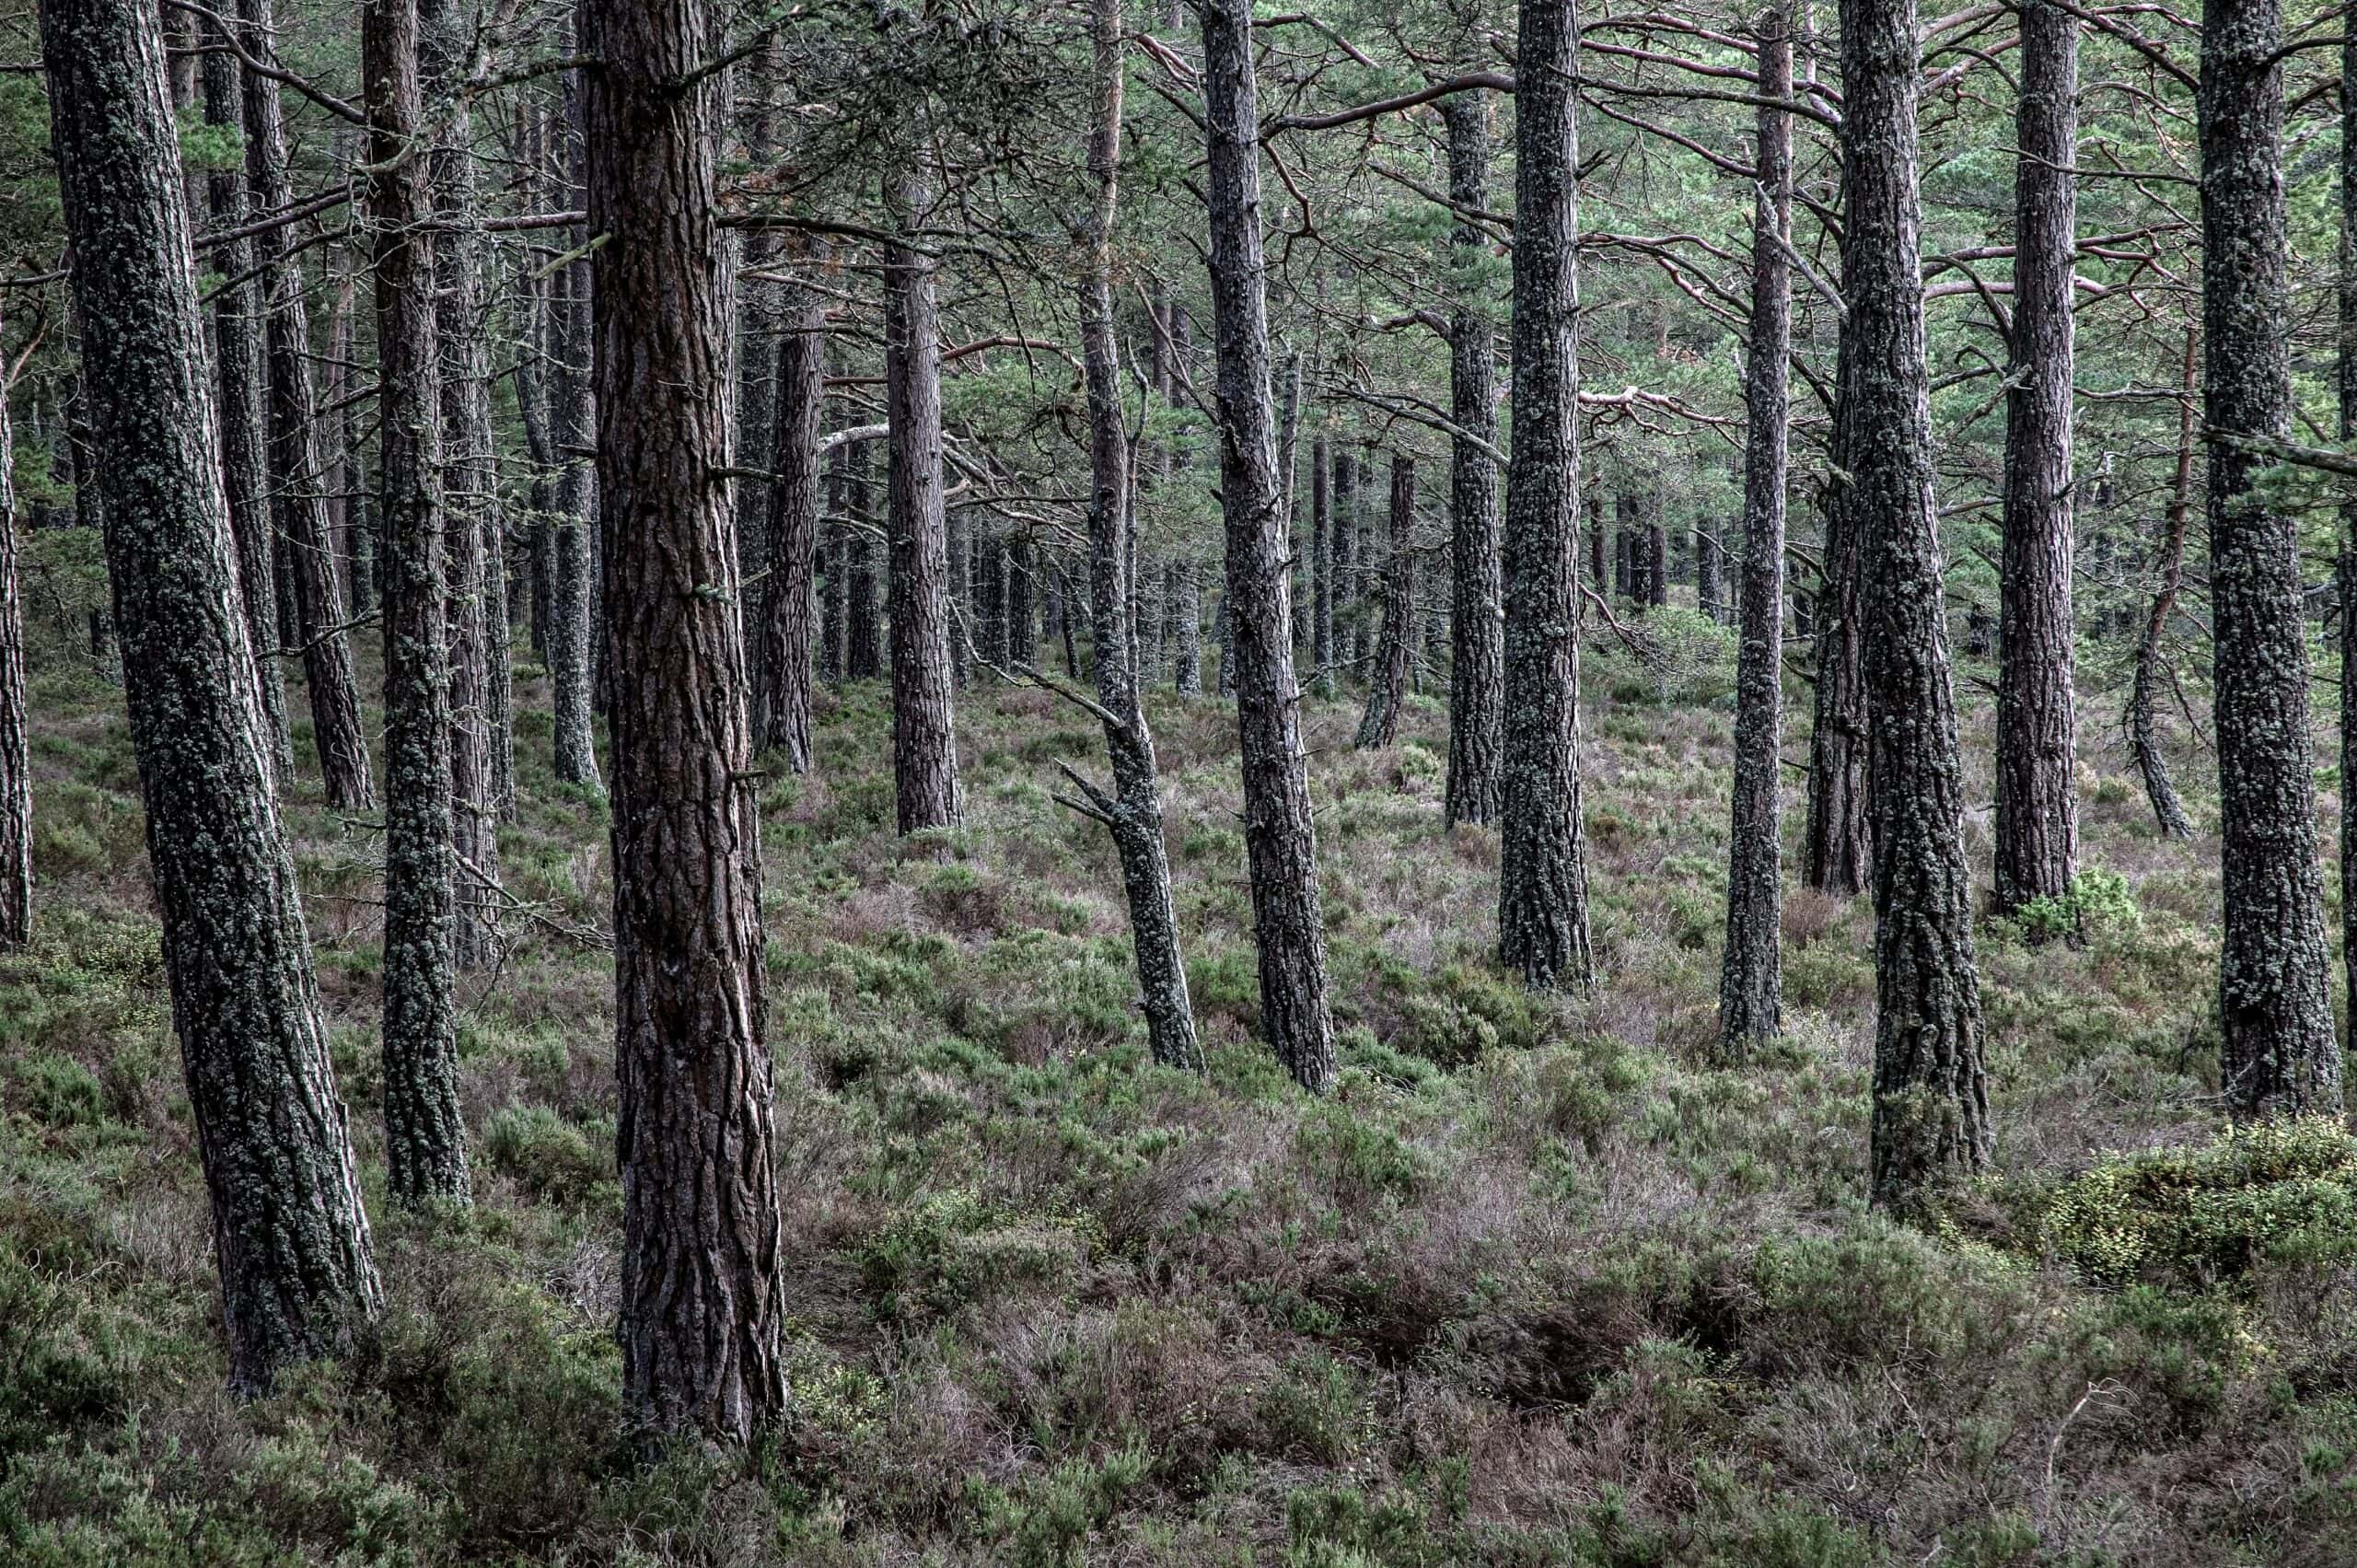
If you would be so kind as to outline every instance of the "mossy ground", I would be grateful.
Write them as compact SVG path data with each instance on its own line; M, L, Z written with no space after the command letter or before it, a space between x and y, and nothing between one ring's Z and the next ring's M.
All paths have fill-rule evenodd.
M794 1427L749 1466L689 1454L644 1469L619 1424L610 964L561 929L602 924L609 889L602 806L553 784L537 672L519 689L522 811L501 842L509 888L549 915L465 988L464 1081L480 1204L463 1218L402 1216L380 1202L374 840L298 784L291 810L336 1052L366 1167L391 1309L366 1359L309 1369L256 1405L226 1399L204 1200L161 987L131 753L114 695L79 659L50 647L37 673L40 939L0 971L0 1553L8 1563L894 1562L1386 1564L2332 1563L2357 1561L2357 1295L2350 1227L2357 1148L2335 1127L2214 1148L2215 841L2161 842L2092 708L2081 798L2088 862L2120 876L2078 947L1983 927L1999 1169L1914 1229L1864 1209L1869 911L1794 890L1786 912L1788 1034L1757 1062L1710 1065L1729 773L1724 650L1698 645L1677 681L1592 660L1587 794L1600 994L1590 1004L1533 999L1492 967L1495 838L1439 826L1444 715L1419 699L1396 749L1350 751L1354 707L1317 705L1307 720L1344 1080L1329 1100L1303 1099L1253 1040L1255 999L1229 713L1213 700L1158 704L1178 905L1210 1069L1201 1079L1154 1068L1134 1011L1118 875L1101 831L1051 802L1051 759L1094 759L1095 726L1040 692L977 686L959 705L970 825L913 844L893 839L885 694L859 688L822 698L817 773L765 791L769 990L793 1336ZM1967 703L1978 801L1988 798L1986 708Z

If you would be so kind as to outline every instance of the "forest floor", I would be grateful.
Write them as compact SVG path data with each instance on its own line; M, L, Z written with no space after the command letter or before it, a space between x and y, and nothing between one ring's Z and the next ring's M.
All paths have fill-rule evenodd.
M1785 1040L1739 1067L1710 1063L1722 917L1730 721L1724 639L1693 624L1674 679L1610 656L1589 661L1586 821L1601 992L1592 1004L1530 998L1493 969L1495 836L1441 829L1444 714L1419 698L1397 748L1352 751L1354 704L1313 704L1308 722L1342 1085L1322 1102L1299 1096L1252 1037L1256 1000L1230 711L1212 699L1157 704L1178 901L1210 1072L1193 1078L1147 1061L1114 861L1101 830L1051 802L1055 760L1093 766L1097 727L1045 692L978 685L959 704L970 826L911 842L894 838L886 692L822 693L817 775L764 786L769 988L791 1318L795 1425L751 1470L692 1453L641 1469L620 1425L610 958L574 935L610 917L604 807L553 783L539 671L519 686L521 819L501 835L509 889L537 907L500 970L466 980L463 1080L480 1201L470 1214L403 1215L382 1201L374 840L299 784L289 814L390 1304L375 1350L242 1407L226 1398L205 1198L168 1026L132 755L116 692L54 648L36 666L38 941L0 970L0 1559L11 1563L888 1562L1383 1564L2350 1563L2357 1555L2357 1145L2336 1125L2224 1140L2213 1089L2218 842L2199 758L2182 762L2202 839L2158 840L2102 698L2086 709L2080 808L2089 877L2079 945L1980 927L1998 1155L1993 1175L1912 1228L1864 1203L1873 982L1867 904L1787 893ZM1961 679L1974 800L1990 795L1986 694ZM1985 872L1986 804L1968 830Z

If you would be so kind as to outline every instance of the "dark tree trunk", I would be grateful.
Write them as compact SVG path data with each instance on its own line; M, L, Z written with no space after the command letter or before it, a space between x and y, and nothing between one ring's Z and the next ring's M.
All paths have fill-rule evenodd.
M2241 1116L2340 1110L2341 1063L2328 1002L2329 959L2323 931L2308 705L2309 673L2295 517L2271 506L2254 481L2268 460L2232 441L2211 440L2207 498L2213 621L2215 725L2223 837L2222 1077L2229 1108ZM2223 0L2204 11L2200 104L2202 180L2205 424L2228 436L2285 438L2291 429L2284 198L2282 168L2281 15L2278 0Z
M814 571L821 495L818 445L824 398L825 309L815 296L789 312L778 339L771 458L775 479L769 491L768 573L761 600L761 710L756 749L783 750L794 773L807 773L813 765L811 657Z
M1005 542L1006 576L1005 607L1007 654L1010 665L1017 668L1033 664L1037 656L1037 617L1034 590L1034 554L1028 533L1016 532L1008 534Z
M452 853L458 894L451 948L460 967L487 968L497 957L498 823L502 815L507 672L496 457L493 443L482 232L478 223L470 117L461 92L471 64L472 34L461 0L419 0L421 86L438 107L430 157L432 214L437 227L432 248L440 419L439 493L447 646ZM499 625L493 626L492 598L497 587Z
M830 684L840 684L845 677L844 636L848 598L849 532L841 520L846 507L849 444L838 444L829 459L825 520L821 526L820 674Z
M981 661L993 668L1004 668L1005 656L1003 614L1004 587L1004 558L1000 541L993 530L984 527L968 528L966 557L970 563L968 581L970 606L967 627ZM953 642L957 641L956 620L953 615Z
M223 471L245 610L254 651L254 671L274 787L283 787L294 765L278 658L275 528L266 492L266 371L257 326L261 318L260 288L251 281L223 287L215 297L213 316ZM203 111L206 123L218 127L242 127L241 66L223 47L226 28L218 19L206 22L206 42L215 47L203 61ZM216 230L234 230L246 221L245 182L239 170L220 168L205 175L208 213ZM252 268L252 245L239 239L219 247L213 258L228 279L242 279Z
M724 87L717 76L691 73L723 49L720 25L704 0L605 0L581 7L581 49L603 64L584 77L589 229L612 238L593 254L600 547L610 677L620 1156L624 1199L621 1334L626 1410L643 1431L740 1445L773 1429L785 1413L780 1210L772 1155L772 1064L765 1037L759 826L730 496L720 471L730 466L729 291L715 199Z
M1109 793L1066 770L1086 798L1067 802L1107 826L1121 865L1150 1049L1156 1063L1199 1071L1202 1063L1178 944L1152 734L1141 702L1142 687L1129 648L1130 464L1113 303L1111 240L1118 196L1122 88L1122 27L1119 0L1092 0L1094 118L1087 156L1097 195L1083 236L1088 264L1081 287L1081 336L1088 409L1092 482L1089 516L1090 589L1097 645L1094 664L1097 703L1114 784Z
M1450 323L1451 422L1464 434L1453 437L1450 477L1452 651L1448 767L1445 796L1445 822L1489 824L1499 812L1503 691L1502 594L1496 473L1490 449L1496 447L1494 325L1482 292L1469 275L1485 245L1484 234L1469 220L1461 220L1450 232L1453 263L1467 281L1460 283ZM1485 94L1467 93L1441 100L1448 137L1449 196L1462 210L1485 211L1489 201L1491 99Z
M1668 569L1666 528L1660 517L1660 502L1657 495L1651 500L1648 509L1653 515L1645 538L1646 557L1645 571L1646 593L1644 601L1649 607L1659 608L1667 605Z
M2345 1016L2357 1031L2357 489L2344 482L2336 565L2340 678L2339 850L2340 858L2341 923ZM2357 436L2357 35L2345 29L2340 59L2341 131L2337 295L2337 434L2344 446ZM5 444L0 444L0 462L5 462Z
M1339 471L1340 458L1329 465L1328 441L1321 436L1312 442L1312 577L1313 581L1312 633L1313 677L1318 697L1330 700L1334 694L1333 559L1334 538L1330 475Z
M31 935L31 792L23 610L17 536L17 516L12 480L13 451L6 386L0 377L0 950L22 948Z
M848 678L853 681L877 679L883 668L883 634L879 621L875 564L874 506L874 462L877 442L861 442L853 447L847 465L847 509L861 526L847 530L846 667Z
M1305 1088L1324 1093L1335 1079L1314 827L1300 736L1297 687L1292 659L1288 543L1276 473L1260 225L1259 125L1249 0L1205 0L1200 10L1204 48L1211 280L1216 340L1217 404L1226 574L1237 667L1238 718L1248 853L1260 959L1262 1025L1279 1059Z
M338 1097L295 876L273 797L250 670L252 651L232 571L235 551L220 482L178 144L157 9L142 0L87 0L41 10L52 134L67 233L73 245L81 363L96 435L106 451L137 456L82 471L104 495L108 560L176 1031L211 1202L232 1388L259 1394L286 1365L351 1349L382 1304L344 1108Z
M1170 647L1174 689L1180 696L1202 694L1201 611L1198 569L1194 562L1182 556L1172 559L1166 567L1164 603L1165 645Z
M454 955L455 910L451 724L443 506L440 493L440 406L434 277L436 235L431 221L426 162L408 155L422 132L419 0L366 0L360 39L369 118L367 212L373 234L380 418L379 474L385 526L384 589L386 809L383 1045L389 1189L398 1202L467 1202L470 1196L464 1123L458 1093Z
M948 587L948 545L944 513L938 323L933 262L915 250L895 250L886 263L886 363L890 431L888 481L894 743L898 830L903 834L962 822L962 803L954 731L953 656ZM900 198L905 221L914 224L927 199L921 180L905 180Z
M1287 354L1277 373L1279 381L1278 482L1290 559L1289 587L1294 623L1289 632L1297 660L1304 651L1309 607L1313 604L1307 557L1295 530L1297 519L1298 446L1303 385L1301 355L1297 352ZM1222 656L1216 685L1217 695L1229 699L1235 695L1225 582L1215 585L1214 635Z
M1705 524L1699 524L1692 532L1698 610L1715 625L1725 621L1723 559L1719 540Z
M342 604L355 621L374 614L377 608L375 531L361 433L361 409L352 396L358 389L355 267L347 267L339 279L331 351L337 362L332 386L334 400L343 409L335 417L337 462L331 470L342 510L339 525L328 537L330 589L339 560L345 569ZM279 571L300 603L301 563L288 559L296 554L282 520ZM273 399L277 390L277 375L273 366Z
M1512 314L1511 423L1515 436L1507 476L1503 552L1504 698L1499 930L1501 961L1534 988L1592 984L1579 764L1577 542L1578 539L1576 137L1573 79L1577 68L1577 17L1572 0L1519 0L1516 220Z
M1756 182L1749 340L1746 369L1747 439L1726 935L1720 987L1720 1034L1723 1050L1732 1058L1773 1040L1781 1028L1781 822L1782 607L1786 494L1791 312L1789 264L1784 248L1791 227L1793 170L1790 114L1761 107L1756 120ZM1772 5L1759 16L1759 93L1767 99L1788 99L1792 90L1792 47L1784 10Z
M1845 99L1841 142L1847 203L1842 292L1848 307L1841 389L1850 490L1841 511L1858 528L1864 618L1864 654L1873 737L1870 763L1877 998L1871 1156L1873 1201L1901 1205L1943 1176L1982 1168L1991 1155L1982 1023L1962 832L1963 786L1945 632L1943 558L1935 527L1919 243L1917 106L1920 90L1914 0L1843 0L1840 11Z
M591 370L594 299L593 265L582 258L559 270L552 290L552 425L563 468L552 527L552 583L550 660L554 772L560 782L597 793L602 788L594 737L598 656L596 522L598 469L581 455L592 443L599 416ZM568 88L563 147L576 202L582 199L581 104L577 91Z
M2021 82L2017 110L2016 233L2003 520L1992 900L1998 913L2012 913L2035 898L2066 899L2076 863L2073 575L2073 286L2078 18L2049 0L2026 0L2022 9Z
M1415 575L1411 534L1415 499L1414 459L1396 453L1391 460L1388 546L1383 597L1383 621L1367 701L1354 743L1361 749L1389 746L1396 740L1400 712L1405 703L1415 630Z
M2190 839L2192 829L2170 778L2157 731L2158 689L2163 679L2164 635L2181 586L2185 540L2190 508L2195 441L2195 399L2200 342L2198 328L2187 328L2180 385L2178 441L2172 493L2158 552L2161 582L2153 598L2137 652L2127 725L2130 741L2163 838Z
M1606 529L1601 507L1597 506L1588 520L1589 564L1590 586L1600 598L1612 589L1607 555Z
M1347 447L1338 439L1333 445L1332 507L1329 527L1331 581L1329 592L1331 628L1329 663L1325 666L1329 687L1346 677L1353 659L1353 622L1354 611L1357 517L1358 462Z
M1861 534L1848 481L1836 479L1826 496L1821 588L1809 604L1816 650L1815 705L1810 742L1804 865L1806 885L1840 897L1853 897L1868 887L1873 846L1867 813L1867 726L1861 595ZM1835 467L1847 473L1849 410L1837 406L1834 436ZM1848 364L1845 348L1837 350L1837 403L1847 395Z
M270 378L270 479L276 500L277 528L291 581L318 752L329 805L350 810L370 809L376 800L351 654L343 621L334 552L319 483L320 465L312 405L308 323L300 266L284 254L285 230L272 229L255 237L255 251L266 306L265 345ZM258 72L242 75L246 166L253 209L273 213L292 204L278 84ZM247 50L267 54L274 29L270 0L238 0L237 12Z

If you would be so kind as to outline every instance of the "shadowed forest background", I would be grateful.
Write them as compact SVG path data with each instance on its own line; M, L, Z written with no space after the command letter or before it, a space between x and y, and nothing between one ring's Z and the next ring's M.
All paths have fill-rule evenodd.
M6 1564L889 1563L1421 1565L2329 1564L2357 1560L2357 1148L2341 1107L2356 742L2340 703L2357 593L2357 103L2340 11L2118 5L1392 7L737 4L48 0L0 16L0 1552Z

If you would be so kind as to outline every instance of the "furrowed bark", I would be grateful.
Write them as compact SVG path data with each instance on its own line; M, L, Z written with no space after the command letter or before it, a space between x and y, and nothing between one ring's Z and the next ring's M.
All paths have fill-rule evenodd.
M1573 115L1578 23L1573 0L1519 0L1516 219L1512 311L1512 449L1507 475L1503 544L1504 696L1501 812L1500 961L1534 988L1592 985L1579 761L1577 540L1578 537L1576 128Z
M769 568L761 600L761 680L756 749L783 750L794 773L807 773L813 765L811 654L815 563L821 492L817 442L824 399L825 314L823 303L814 296L788 309L775 354L774 418L767 527Z
M2127 723L2131 745L2162 836L2181 839L2192 837L2192 827L2171 781L2157 730L2158 689L2163 679L2164 634L2181 585L2185 540L2190 510L2195 436L2195 400L2200 341L2198 329L2188 326L2181 378L2180 414L2175 476L2158 554L2162 579L2149 610L2136 656Z
M1472 272L1484 250L1483 235L1470 220L1461 220L1450 233L1457 296L1450 325L1451 420L1464 435L1453 437L1450 472L1452 660L1449 718L1449 751L1444 810L1446 823L1490 824L1499 812L1504 679L1501 566L1496 472L1488 447L1496 447L1494 323ZM1450 198L1463 209L1485 210L1489 200L1491 102L1487 94L1469 93L1444 99L1442 112L1448 137Z
M551 596L550 666L553 726L553 767L558 781L596 793L603 792L595 744L598 625L596 540L598 469L580 455L594 441L599 415L591 369L594 303L593 265L586 257L559 269L552 286L551 419L558 452L564 464L556 489L556 515L552 521L552 583ZM569 84L562 145L575 197L583 201L580 92ZM582 229L565 231L568 252L587 239Z
M1396 741L1400 711L1405 703L1415 630L1415 574L1411 535L1415 500L1415 468L1412 457L1395 453L1391 462L1388 544L1383 595L1383 622L1367 701L1354 743L1361 749L1389 746Z
M250 671L253 650L231 568L235 550L219 476L203 331L190 261L191 231L157 10L143 0L83 0L40 11L52 134L66 227L77 261L73 277L85 389L97 438L106 451L140 456L82 471L104 504L108 561L176 1032L211 1206L232 1389L259 1394L290 1364L354 1348L382 1305L343 1104L338 1098L295 875L273 799Z
M1260 224L1259 128L1249 0L1204 0L1200 12L1204 52L1211 278L1216 343L1216 396L1227 584L1237 665L1238 720L1248 854L1259 950L1263 1028L1278 1058L1304 1087L1322 1094L1336 1076L1316 851L1291 645L1288 543L1277 483Z
M953 637L948 593L949 554L944 507L938 319L932 262L915 250L895 249L886 263L886 366L890 425L888 485L895 770L898 830L903 834L962 822L962 800L955 740ZM910 177L898 193L904 220L913 225L928 200L921 178Z
M715 197L724 88L717 77L689 74L722 49L720 23L706 0L602 0L580 7L581 48L603 64L584 77L588 227L611 238L593 254L600 550L610 679L620 1159L624 1194L621 1336L625 1410L648 1435L742 1446L774 1429L786 1413L780 1209L772 1151L772 1063L765 1037L759 826L732 509L722 470L731 466L730 290Z

